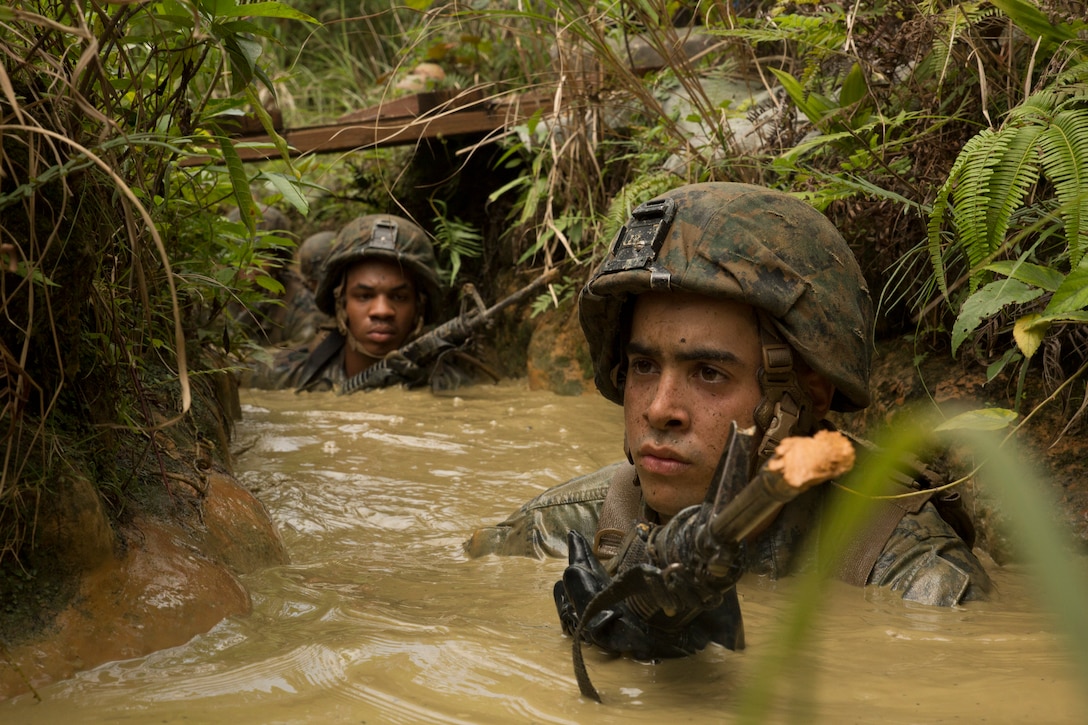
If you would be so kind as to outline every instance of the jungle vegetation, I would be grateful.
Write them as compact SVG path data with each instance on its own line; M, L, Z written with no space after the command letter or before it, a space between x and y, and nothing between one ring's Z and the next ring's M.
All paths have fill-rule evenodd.
M918 356L958 356L997 375L1042 376L1076 427L1086 405L1088 262L1088 33L1082 3L1060 0L821 2L720 2L551 0L356 2L200 0L18 0L0 7L0 403L0 560L9 590L33 579L36 513L77 470L91 476L111 515L119 517L155 478L137 472L161 454L157 430L194 424L194 398L216 408L216 383L258 341L238 311L274 302L293 248L303 236L375 210L407 214L433 233L450 282L472 282L493 300L504 274L561 266L565 278L536 304L537 313L567 304L633 206L661 191L692 181L729 180L762 184L800 195L830 216L853 247L880 303L879 337L909 336ZM292 156L281 142L279 160L243 165L236 150L237 131L246 118L274 136L279 120L294 129L413 92L474 90L496 100L527 93L547 93L557 108L488 138L456 139L326 157ZM987 426L1004 429L1025 412L1013 407L986 412ZM260 225L264 207L279 209L291 222L290 234Z

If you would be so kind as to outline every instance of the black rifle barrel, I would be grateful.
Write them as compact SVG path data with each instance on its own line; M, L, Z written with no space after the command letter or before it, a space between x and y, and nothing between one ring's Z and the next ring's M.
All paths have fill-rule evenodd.
M485 310L471 312L455 317L416 339L402 346L398 351L411 360L416 351L429 349L427 338L437 337L454 345L462 343L471 335L473 331L488 321L504 309L523 300L542 286L553 281L558 275L558 269L553 268L523 288L509 295Z
M389 360L407 361L412 365L422 368L444 351L460 346L478 329L486 324L500 311L523 300L542 286L555 280L558 276L559 268L553 268L536 279L528 285L506 297L488 308L459 315L402 346L397 350L363 370L345 382L340 391L341 396L358 391L382 386L395 378Z

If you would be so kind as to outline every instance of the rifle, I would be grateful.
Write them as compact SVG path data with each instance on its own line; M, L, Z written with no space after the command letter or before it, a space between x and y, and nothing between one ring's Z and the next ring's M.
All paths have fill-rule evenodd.
M741 457L736 426L733 422L729 442L716 470L710 491L716 492L708 520L692 532L697 576L713 578L724 574L722 551L742 542L769 520L779 508L810 488L841 476L853 467L855 460L854 449L848 439L839 432L819 431L812 436L787 438L780 443L771 458L748 480L746 473L748 466L747 457ZM725 499L729 491L737 491L726 504ZM743 487L737 492L738 481Z
M341 395L388 386L405 380L422 379L428 367L444 353L459 348L477 331L489 325L497 314L505 308L523 301L541 287L554 281L558 276L558 269L551 269L525 287L510 295L488 308L484 308L479 296L475 296L476 308L457 316L409 342L346 381L339 391Z
M617 555L624 558L614 579L597 563L580 534L571 531L570 544L578 554L572 558L568 573L578 565L596 580L596 586L581 585L591 597L578 614L572 634L572 658L580 693L599 702L601 698L589 678L581 650L583 640L591 641L612 652L640 651L654 659L690 654L705 645L698 635L730 647L743 646L743 628L734 586L742 571L738 546L770 518L778 508L808 489L845 474L854 464L854 448L839 432L820 431L811 437L784 438L768 461L752 474L750 440L739 434L735 421L703 504L684 509L665 524L651 529L642 524L628 540L629 551ZM690 624L702 632L691 638L691 652L680 634ZM716 614L708 623L696 620L704 611ZM568 574L564 572L563 589L567 587ZM568 632L562 607L559 614Z

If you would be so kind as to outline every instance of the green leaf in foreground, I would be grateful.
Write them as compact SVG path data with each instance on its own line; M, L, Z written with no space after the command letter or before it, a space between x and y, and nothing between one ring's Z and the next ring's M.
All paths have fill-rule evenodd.
M954 357L958 348L983 320L995 314L1008 304L1021 304L1032 301L1043 294L1043 290L1031 287L1012 278L989 283L970 296L963 304L953 327L952 344L952 352Z
M937 426L935 430L939 432L962 430L972 430L993 431L1005 429L1015 421L1018 415L1015 411L1002 408L984 408L959 414Z

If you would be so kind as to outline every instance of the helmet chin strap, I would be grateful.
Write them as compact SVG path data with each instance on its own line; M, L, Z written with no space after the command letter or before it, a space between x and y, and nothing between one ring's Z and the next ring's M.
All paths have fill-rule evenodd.
M753 413L754 422L762 434L756 453L758 464L768 459L783 439L795 434L803 435L811 433L816 426L811 395L799 384L793 364L793 354L790 346L781 339L769 318L760 312L759 323L763 360L758 375L763 398Z

